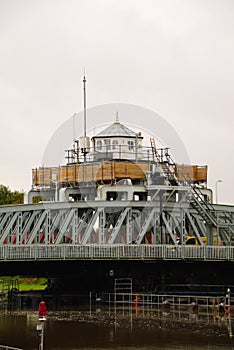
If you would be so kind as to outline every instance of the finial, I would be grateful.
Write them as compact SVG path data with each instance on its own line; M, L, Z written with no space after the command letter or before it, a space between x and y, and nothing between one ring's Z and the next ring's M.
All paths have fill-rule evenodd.
M116 111L116 118L115 123L119 123L118 111Z

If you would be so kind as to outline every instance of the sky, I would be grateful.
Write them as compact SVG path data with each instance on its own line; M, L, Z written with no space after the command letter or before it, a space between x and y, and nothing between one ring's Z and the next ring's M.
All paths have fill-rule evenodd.
M192 164L208 165L208 186L215 191L218 187L218 199L219 203L234 204L234 188L233 184L234 162L233 152L234 112L234 20L234 2L229 0L68 0L0 0L0 122L1 128L0 147L1 151L0 174L0 184L8 186L13 190L29 190L31 186L31 169L41 166L44 153L57 130L83 109L82 80L85 66L87 81L87 108L112 104L126 104L139 106L155 112L167 121L179 136L185 146ZM119 115L121 121L139 125L145 128L151 129L144 117L134 120L133 116ZM105 122L113 123L115 115L110 115Z

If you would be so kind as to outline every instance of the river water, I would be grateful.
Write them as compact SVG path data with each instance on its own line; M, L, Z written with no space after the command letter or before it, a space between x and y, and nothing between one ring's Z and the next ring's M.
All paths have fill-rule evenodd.
M215 350L234 349L234 338L232 338L232 317L228 315L215 315L208 311L202 312L176 311L149 310L138 307L111 309L99 307L95 307L91 310L59 311L48 312L47 319L45 323L45 339L44 350L81 349L86 350L95 349L102 350L106 349L147 350L151 349L160 350L196 350L200 349ZM18 312L0 312L0 345L6 345L30 350L39 348L39 338L36 327L39 323L37 312L33 311L22 311Z

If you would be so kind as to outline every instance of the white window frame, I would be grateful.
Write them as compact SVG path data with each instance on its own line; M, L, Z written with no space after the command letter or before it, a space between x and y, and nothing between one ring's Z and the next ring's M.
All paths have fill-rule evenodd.
M134 150L134 141L133 140L129 140L128 143L128 149L130 150Z
M109 151L111 148L111 140L109 139L105 139L107 140L104 140L105 147L105 151Z
M113 150L117 150L118 148L118 140L113 140L112 143L112 148Z
M100 151L102 150L102 142L103 141L99 140L97 142L97 150Z

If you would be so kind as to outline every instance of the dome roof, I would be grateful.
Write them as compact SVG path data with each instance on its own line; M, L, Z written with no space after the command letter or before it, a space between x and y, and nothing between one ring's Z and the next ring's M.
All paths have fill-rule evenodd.
M118 119L114 122L114 123L93 137L93 139L98 138L105 138L118 137L137 138L142 138L142 137L138 135L139 134L131 130L127 127L120 123Z

